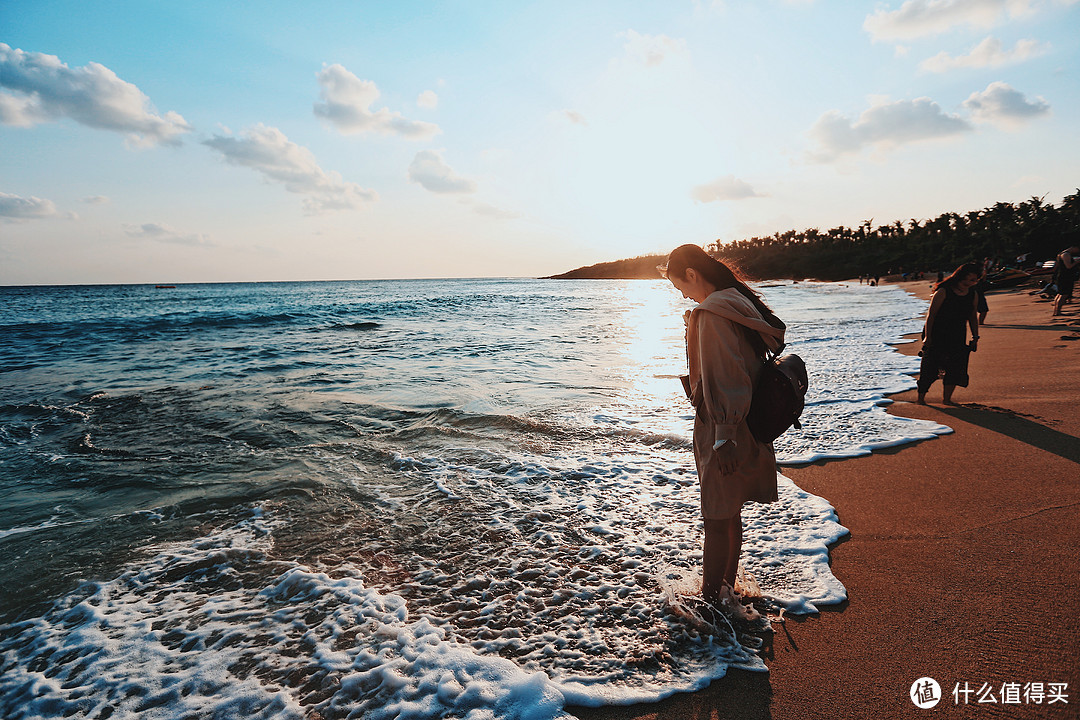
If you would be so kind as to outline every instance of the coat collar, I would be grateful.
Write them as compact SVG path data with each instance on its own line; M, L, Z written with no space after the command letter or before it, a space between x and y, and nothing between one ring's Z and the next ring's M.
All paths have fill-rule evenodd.
M760 335L770 350L774 350L784 343L785 328L774 327L765 320L751 301L736 288L732 287L714 292L693 309L692 313L708 312L749 328Z

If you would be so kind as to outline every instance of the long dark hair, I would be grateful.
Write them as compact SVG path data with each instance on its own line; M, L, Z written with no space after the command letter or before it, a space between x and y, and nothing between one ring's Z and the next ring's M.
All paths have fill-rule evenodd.
M982 267L979 263L973 262L969 262L961 265L948 276L936 284L933 291L935 292L944 287L950 289L954 289L957 283L965 276L969 274L974 274L977 278L981 278L982 274Z
M750 301L769 324L777 328L786 328L785 324L769 308L759 294L748 286L729 266L706 253L701 247L691 244L685 244L670 252L664 271L666 277L675 276L682 280L686 279L686 270L692 268L702 275L706 281L718 290L735 288ZM749 332L749 337L759 355L764 356L766 352L765 346L758 332Z

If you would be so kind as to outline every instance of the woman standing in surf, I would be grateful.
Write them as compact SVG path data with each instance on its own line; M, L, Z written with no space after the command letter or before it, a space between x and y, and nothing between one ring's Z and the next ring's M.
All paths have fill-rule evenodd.
M980 267L974 263L967 263L957 268L953 273L935 286L925 321L919 378L917 385L917 404L925 405L927 391L940 376L943 381L943 403L953 405L952 396L956 386L967 387L969 383L968 367L969 353L976 351L979 338L978 301L977 291L973 290L980 279ZM971 339L969 344L966 339L966 329L970 327Z
M670 254L664 275L687 298L699 304L684 315L691 401L696 410L693 445L700 484L700 498L705 532L702 599L716 606L732 596L742 544L741 507L747 501L770 502L777 500L775 454L771 443L757 442L745 422L766 353L783 345L785 327L758 295L722 263L695 245L681 245Z

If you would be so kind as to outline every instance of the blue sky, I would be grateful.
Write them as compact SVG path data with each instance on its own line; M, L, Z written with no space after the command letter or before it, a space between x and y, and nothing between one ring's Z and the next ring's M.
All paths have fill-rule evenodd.
M898 0L876 3L776 0L753 2L288 2L64 2L5 0L0 4L0 284L221 281L547 275L590 263L794 229L893 222L1039 197L1056 204L1080 186L1080 1L1071 0Z

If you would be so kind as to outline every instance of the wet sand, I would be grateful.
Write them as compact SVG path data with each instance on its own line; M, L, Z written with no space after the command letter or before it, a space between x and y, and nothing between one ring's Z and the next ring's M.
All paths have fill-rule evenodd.
M896 395L888 411L899 416L932 420L952 427L955 433L856 459L820 462L784 470L798 485L829 500L851 535L831 549L833 574L847 587L849 601L819 614L778 623L766 656L769 674L733 670L701 692L679 694L655 704L570 710L585 720L669 720L954 717L1080 718L1080 433L1080 302L1066 305L1062 317L1050 318L1051 305L1022 289L989 293L990 311L970 363L971 386L955 390L956 407L942 405L940 381L929 390L927 406L915 405L915 390ZM1066 683L1067 703L1002 703L1002 685ZM937 679L944 698L935 709L918 709L907 696L913 682L924 675ZM929 296L929 281L902 284L920 297ZM955 685L972 689L967 706L953 698ZM985 683L998 703L977 703ZM900 346L902 352L915 354L919 343Z

